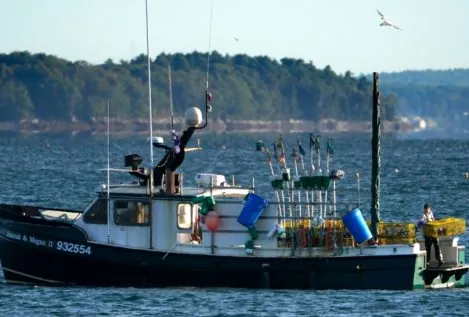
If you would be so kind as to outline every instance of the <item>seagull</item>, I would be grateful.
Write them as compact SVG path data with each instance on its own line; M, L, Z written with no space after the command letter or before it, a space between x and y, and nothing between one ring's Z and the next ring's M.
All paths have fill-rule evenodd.
M239 38L235 37L234 38L235 41L239 41Z
M401 29L395 25L393 24L385 18L385 16L378 10L376 10L379 15L380 15L382 22L380 25L381 26L390 26L398 30L402 31L402 29Z

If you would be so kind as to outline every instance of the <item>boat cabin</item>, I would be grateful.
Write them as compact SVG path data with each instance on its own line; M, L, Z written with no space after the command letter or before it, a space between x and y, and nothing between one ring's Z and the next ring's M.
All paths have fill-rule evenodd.
M202 204L193 202L196 197L211 197L216 203L216 209L220 216L220 225L217 231L217 245L231 246L235 244L243 246L245 242L249 237L249 231L236 221L244 203L243 199L252 189L226 185L225 177L218 175L212 175L222 186L207 186L207 174L197 174L199 187L185 189L180 193L168 195L163 191L152 196L148 196L146 187L136 184L128 184L111 186L108 194L106 186L101 187L96 198L85 210L82 216L75 220L75 224L86 232L90 240L96 243L110 244L126 247L144 249L167 250L179 245L197 245L207 248L207 254L212 244L211 233L204 225L200 218L199 214ZM271 223L266 223L259 229L268 230L274 223L277 217L273 217Z

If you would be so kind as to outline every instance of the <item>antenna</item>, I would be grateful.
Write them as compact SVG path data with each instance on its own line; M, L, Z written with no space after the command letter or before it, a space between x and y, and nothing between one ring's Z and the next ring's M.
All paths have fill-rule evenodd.
M151 60L150 56L149 39L148 17L148 0L145 0L146 12L146 32L147 54L147 59L148 81L148 85L149 107L149 117L150 139L150 157L151 167L153 167L153 138L152 117L152 104L151 83L151 66L150 68Z
M213 6L214 0L212 0L211 3L210 21L209 32L208 50L207 55L207 63L206 82L206 89L208 92L209 86L209 75L210 63L211 37L212 30L213 12Z
M107 219L107 237L108 245L110 242L110 102L108 98L107 103Z
M171 118L171 129L173 132L174 128L174 120L173 122L174 114L173 107L172 90L171 72L171 67L168 63L168 71L169 89L170 106Z
M203 129L207 126L208 122L208 112L211 112L211 107L210 103L212 99L212 95L209 91L209 70L210 70L211 40L212 25L213 17L213 5L214 1L212 0L211 3L210 21L209 34L208 48L207 57L207 66L206 79L205 100L205 120L204 124L196 128L197 129Z

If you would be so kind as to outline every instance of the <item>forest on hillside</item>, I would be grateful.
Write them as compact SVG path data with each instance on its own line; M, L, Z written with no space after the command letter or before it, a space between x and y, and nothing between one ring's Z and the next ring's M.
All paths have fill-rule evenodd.
M469 86L464 87L460 87L448 85L435 86L411 85L401 85L395 84L382 87L383 92L395 94L398 96L399 100L396 112L402 115L417 115L437 119L449 123L453 120L462 116L469 111Z
M444 86L469 87L469 69L455 68L457 69L439 70L408 70L400 72L384 72L380 73L381 80L384 85L408 85L431 86Z
M368 120L371 116L371 83L364 76L355 79L349 71L343 75L336 74L330 66L320 69L302 60L286 58L276 61L265 56L251 57L245 55L223 56L216 52L210 54L209 83L213 98L213 117L221 119L304 120L318 120L324 118L343 120ZM41 120L57 120L86 121L107 116L107 99L111 102L111 116L122 118L146 118L148 113L147 55L140 55L129 61L107 61L100 65L92 65L84 61L69 61L50 55L21 52L0 55L0 121L17 120L25 118L37 118ZM182 115L188 107L203 104L207 69L207 53L194 52L189 54L161 54L152 60L151 71L153 113L155 118L167 117L170 111L168 75L168 64L173 71L171 76L175 116ZM382 98L383 112L386 119L393 119L396 98L391 94Z
M403 115L418 115L438 119L454 125L454 120L459 118L469 111L469 69L452 69L448 70L434 70L408 71L392 73L380 73L382 89L384 93L390 93L398 96L398 103L396 108L396 112Z
M209 83L213 98L213 118L226 119L288 120L293 119L308 120L333 119L351 121L369 120L371 116L372 87L369 76L354 76L350 71L339 76L329 65L322 69L300 59L284 58L278 61L265 56L250 57L246 55L223 56L215 51L210 54ZM124 119L147 118L148 112L147 56L142 54L129 61L107 61L100 65L93 65L83 61L69 61L52 55L34 54L25 51L0 55L0 121L14 121L29 119L89 122L107 116L107 100L111 102L111 117ZM396 114L409 115L419 115L436 118L451 119L469 110L469 70L457 69L445 71L412 71L380 74L381 102L385 119L392 120ZM168 117L170 110L168 76L168 64L172 70L172 86L175 115L180 117L188 107L203 104L207 69L207 53L193 52L188 54L161 54L152 59L151 70L153 115L155 119Z

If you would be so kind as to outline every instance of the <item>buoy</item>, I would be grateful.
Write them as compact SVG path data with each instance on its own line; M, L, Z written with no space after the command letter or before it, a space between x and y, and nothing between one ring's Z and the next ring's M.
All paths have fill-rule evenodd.
M277 233L279 228L278 224L275 224L268 232L267 237L269 238L273 238Z
M286 233L284 228L283 227L279 227L277 232L278 238L282 239L282 240L286 239Z
M254 244L252 240L248 240L245 244L245 253L251 255L254 253Z
M216 231L219 228L220 222L219 216L217 212L213 210L207 213L205 220L205 224L208 230L214 232L212 231Z
M465 172L467 173L464 173L464 177L465 179L469 179L469 173Z
M263 150L264 152L265 146L262 140L258 140L260 141L256 142L256 151L262 152Z

